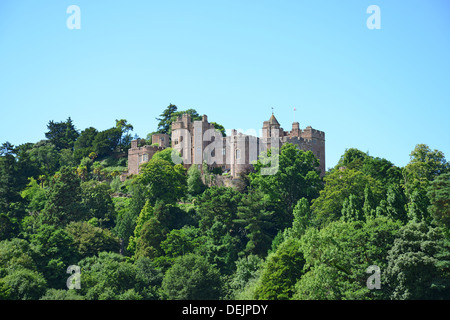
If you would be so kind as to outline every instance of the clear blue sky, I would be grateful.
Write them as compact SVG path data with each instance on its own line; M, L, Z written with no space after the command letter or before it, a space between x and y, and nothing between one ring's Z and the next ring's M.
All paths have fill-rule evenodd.
M409 162L409 154L416 144L424 143L450 157L449 127L450 111L450 1L375 0L259 1L248 0L164 1L0 0L0 143L8 141L16 145L27 142L36 142L43 138L48 120L61 121L71 117L79 130L93 126L102 131L115 125L115 119L127 119L134 127L134 133L142 137L156 129L156 118L170 102L182 109L193 108L229 129L259 130L271 114L271 106L284 130L290 129L294 118L304 128L308 125L326 132L326 167L333 167L346 149L353 147L387 159L402 167ZM68 30L66 8L73 3L81 8L81 29ZM369 30L365 24L369 16L365 9L373 4L381 8L381 30Z

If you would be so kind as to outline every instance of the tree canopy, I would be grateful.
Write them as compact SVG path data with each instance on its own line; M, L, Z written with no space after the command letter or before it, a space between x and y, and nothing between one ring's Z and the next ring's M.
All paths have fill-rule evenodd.
M420 143L411 151L409 163L400 168L387 159L374 156L355 148L345 149L339 161L326 172L320 173L318 160L311 151L304 151L289 143L261 154L251 170L232 180L219 170L173 163L171 147L158 152L141 167L140 173L132 176L119 175L127 170L126 154L131 142L133 126L125 119L117 119L110 128L88 127L79 133L72 120L59 122L49 121L45 140L15 146L7 141L0 146L0 300L69 300L262 299L367 300L450 299L450 169L443 153ZM193 108L182 111L171 104L160 114L158 126L151 132L170 133L170 123L180 115L188 112L193 120L202 118ZM67 281L78 274L82 287L68 288ZM224 127L212 123L219 131Z

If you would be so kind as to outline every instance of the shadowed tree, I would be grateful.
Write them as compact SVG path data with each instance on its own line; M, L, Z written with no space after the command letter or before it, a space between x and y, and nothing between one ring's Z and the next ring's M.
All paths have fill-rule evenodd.
M73 122L70 117L64 122L54 122L53 120L49 121L47 127L49 131L45 133L45 137L55 146L57 150L68 149L73 149L75 142L79 136L79 132L78 132L73 124Z

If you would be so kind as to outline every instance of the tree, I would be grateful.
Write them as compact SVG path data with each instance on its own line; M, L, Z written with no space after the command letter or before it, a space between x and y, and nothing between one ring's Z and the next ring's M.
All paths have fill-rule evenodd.
M10 217L6 214L2 213L0 213L0 241L5 240L12 238L18 234L19 232L19 225L16 219Z
M26 204L24 200L20 195L19 191L21 186L20 178L18 178L18 169L15 162L14 156L11 154L0 156L0 240L3 240L11 238L17 235L20 231L20 227L19 223L26 213Z
M429 198L427 196L425 190L421 189L417 189L413 191L410 197L410 201L407 205L407 215L409 220L413 220L417 222L424 221L428 223L430 222L430 215L428 211L428 207L430 204Z
M1 146L0 153L0 213L4 213L11 217L21 218L23 214L17 215L15 214L19 212L14 212L13 208L15 204L19 204L23 202L20 192L22 187L22 182L19 178L20 173L14 155L14 146L7 142Z
M73 154L73 151L69 149L62 149L59 153L59 165L62 166L67 166L72 167L76 166L78 162L75 158Z
M95 138L98 133L97 129L93 127L89 127L82 131L80 135L74 144L74 156L77 161L79 161L83 158L89 156L90 153L95 151L94 144Z
M243 249L245 237L236 221L238 209L242 196L238 191L232 188L214 186L205 190L202 195L198 197L196 201L197 209L197 214L199 218L199 228L206 237L205 250L205 254L210 262L216 265L223 274L231 274L234 270L235 266L234 262L238 257L238 253Z
M177 106L172 104L169 104L169 105L161 114L159 118L155 118L160 122L158 124L157 133L168 134L169 134L170 127L172 122L172 118L173 114L177 111Z
M355 195L351 194L350 195L347 199L344 200L344 201L341 213L341 218L345 221L353 221L364 220L364 216L363 214L361 202Z
M167 235L165 240L161 242L160 246L164 251L165 257L170 259L175 258L190 253L194 253L203 245L205 241L205 237L200 235L200 229L190 226L186 226L180 229L174 229L170 231Z
M28 178L31 177L37 178L40 174L38 164L31 160L29 152L35 144L33 143L25 143L15 147L12 151L15 157L18 170L18 176L20 183L20 185L24 185L28 182Z
M264 263L263 259L255 255L250 255L239 258L236 262L236 270L230 282L230 287L232 291L231 298L238 300L242 300L244 293L245 295L245 289L251 286L259 279L262 269ZM253 297L249 295L248 299L252 299Z
M186 213L178 208L176 205L164 203L163 201L158 200L153 208L148 200L146 204L142 210L137 220L136 227L134 231L134 237L130 238L128 251L135 252L135 256L144 256L153 258L165 255L161 245L161 244L165 239L170 230L179 228L185 224L186 220Z
M372 218L376 217L376 212L377 202L372 191L371 187L367 184L364 191L364 201L363 208L362 208L365 219Z
M375 179L380 181L384 185L398 184L402 179L402 169L396 166L391 162L383 158L368 156L364 158L361 170L364 174L369 175Z
M71 290L63 289L59 289L49 288L45 293L40 299L41 300L85 300L85 298L77 293L75 289L69 289Z
M443 153L438 150L431 150L426 144L418 144L410 155L410 162L405 167L403 171L404 184L405 192L408 197L418 188L425 189L428 187L430 182L440 175L449 172L450 168L450 164L446 161Z
M246 245L245 252L247 254L253 254L262 257L266 255L276 231L273 227L273 223L272 221L274 212L270 211L265 204L265 195L257 190L244 195L243 196L237 212L238 219L233 220L235 221L239 227L240 233L243 233L248 240Z
M208 259L209 263L216 266L219 270L221 274L229 276L235 271L235 263L244 247L244 243L239 235L240 234L233 234L239 230L228 230L226 224L220 221L215 221L210 230L204 233L206 240L201 252Z
M450 275L448 271L450 266L450 249L448 243L446 245L442 234L440 230L427 225L425 222L410 222L400 230L388 255L388 265L386 270L387 284L390 289L390 298L395 300L426 299L450 299Z
M9 272L16 269L27 269L35 271L37 270L36 264L33 258L34 254L29 242L23 239L16 238L12 238L11 240L0 241L0 277L2 276L4 271Z
M174 150L171 148L166 148L166 149L156 152L153 156L151 160L164 160L168 162L172 165L174 166L175 165L172 159L172 154Z
M339 220L330 223L322 229L309 228L300 240L301 248L305 261L305 272L295 286L294 299L332 300L341 300L354 299L358 300L373 299L387 299L389 296L385 278L381 275L381 290L369 290L366 285L369 275L365 272L370 265L376 265L384 272L387 265L387 255L401 226L399 221L393 221L386 217L378 217L364 221L347 221Z
M88 257L78 262L81 269L81 283L83 284L79 292L85 299L92 300L128 300L157 299L159 296L157 292L162 280L162 275L160 271L155 268L151 260L146 258L137 259L134 263L129 262L126 258L116 253L101 252L96 256Z
M137 219L133 234L130 238L127 250L138 256L154 257L160 255L159 245L164 237L164 233L168 231L158 229L161 224L155 216L154 213L154 209L147 200ZM156 246L154 243L156 239ZM153 227L156 226L156 229Z
M38 213L44 209L47 198L46 192L42 184L38 184L38 183L35 179L31 177L27 186L21 193L22 198L26 200L28 204L27 207L29 213Z
M200 170L194 165L192 165L187 171L187 193L192 196L196 196L202 193L203 193L206 188L206 187L202 180L202 175Z
M22 269L17 269L7 274L1 281L9 287L9 299L16 300L38 300L42 296L43 296L47 289L47 283L44 277L39 273L35 271L27 269L21 268Z
M319 197L313 200L311 207L313 215L314 224L318 226L321 225L325 225L340 218L344 201L352 194L359 199L364 199L364 192L367 185L369 185L375 197L380 198L383 193L383 189L380 182L365 174L360 171L353 169L344 169L340 170L334 170L332 171L324 177L325 188L320 191Z
M57 150L66 149L73 149L74 144L78 137L79 133L76 129L70 117L64 122L55 122L52 120L47 124L48 132L45 133L45 137L55 146Z
M163 273L150 258L142 257L134 261L134 265L136 269L136 283L134 287L137 292L146 300L155 300L160 298L160 294L159 292L163 278Z
M161 287L163 295L166 299L173 300L216 300L220 298L223 292L222 287L223 286L219 271L202 256L193 254L188 254L178 258L170 269L165 274Z
M221 125L215 122L210 122L210 124L212 124L216 130L217 130L221 133L223 137L226 137L226 132L225 127L224 127Z
M115 205L115 211L117 212L117 216L115 220L115 226L111 231L120 239L121 243L121 250L124 255L129 255L131 254L127 249L129 245L129 240L133 233L136 225L136 221L137 217L131 209L130 211L130 198L121 197L119 198L112 198Z
M60 163L60 151L53 144L48 141L42 140L34 145L28 152L31 161L33 161L38 164L39 172L43 174L48 177L52 175L59 169Z
M399 220L403 222L407 222L406 205L406 198L401 188L397 185L391 185L388 190L386 197L386 204L387 202L386 210L387 216L394 220Z
M367 153L361 151L355 148L346 149L346 150L332 171L350 169L363 172L363 174L381 182L381 186L388 186L392 184L398 184L402 178L402 172L401 168L396 167L393 163L383 158L375 157L371 156Z
M134 253L134 248L131 252L127 249L130 245L129 240L133 235L136 227L136 222L143 208L148 200L146 198L145 187L136 179L132 179L130 184L128 187L128 192L131 198L113 198L117 212L116 225L113 230L123 242L123 246L126 250L124 254L130 254Z
M259 189L270 197L270 201L275 205L279 220L278 225L281 230L291 224L292 211L298 200L303 197L310 201L318 195L321 188L319 173L317 170L319 163L311 151L304 151L300 150L294 145L287 143L282 146L279 155L279 167L276 173L272 175L262 175L261 170L264 166L260 159L255 166L255 173L250 173L251 187ZM275 149L270 152L276 152Z
M66 270L68 265L75 264L78 260L79 256L78 256L72 236L68 234L65 230L51 225L41 225L34 234L30 235L30 242L35 252L38 271L40 271L48 282L48 286L54 288L65 288L67 276Z
M112 228L114 225L114 221L116 214L113 202L110 194L111 190L107 183L99 183L92 180L91 181L85 182L81 184L81 192L82 204L85 209L87 215L86 218L89 219L94 218L98 220L100 227Z
M245 236L242 232L238 223L236 222L238 209L242 196L238 191L232 188L212 186L204 191L196 200L197 213L199 220L199 227L203 235L206 235L205 254L210 262L216 265L223 274L231 274L234 270L235 266L234 262L238 257L238 253L243 249Z
M160 246L162 241L165 239L168 229L164 227L158 219L152 216L148 221L144 223L139 237L136 241L136 248L135 257L148 257L153 259L157 257L162 256L164 253Z
M119 252L120 244L119 239L108 230L93 226L89 223L79 221L81 222L72 222L65 227L65 231L73 238L74 247L81 258L83 258L95 255L102 251L115 252Z
M430 201L429 211L435 221L440 225L450 229L450 173L445 173L436 178L429 186L427 195Z
M197 198L196 203L199 220L199 228L206 237L205 250L209 261L217 266L223 274L231 274L234 270L235 266L234 262L238 257L238 253L243 249L245 237L236 221L238 208L242 195L236 190L232 188L214 186L205 190L205 192Z
M42 213L43 222L54 224L59 226L63 226L72 221L78 221L85 218L86 214L81 203L81 189L80 180L72 168L62 167L60 171L53 178L48 189L47 202Z
M132 137L130 131L133 131L133 126L126 121L128 120L122 119L118 120L116 120L116 128L120 130L121 134L120 142L118 143L118 147L121 152L127 152L127 150L131 147L131 143Z
M97 133L92 144L93 144L94 150L100 158L101 157L111 155L116 149L119 145L122 137L122 132L120 128L114 127Z
M298 239L294 238L289 238L280 245L275 253L271 253L267 258L264 266L257 286L255 290L255 299L272 300L282 300L289 299L293 294L295 285L302 275L303 266L305 262L302 253L299 251L300 247L300 243Z
M143 188L146 199L148 199L153 204L158 200L162 200L167 203L173 203L185 194L186 186L186 178L185 169L180 165L172 166L168 161L160 159L152 159L141 167L141 171L139 175L136 179Z
M242 195L233 188L213 186L205 190L203 194L199 196L196 202L197 208L197 212L200 218L199 226L203 232L211 228L214 222L218 221L225 224L228 230L235 229L233 221L239 217L236 216Z
M154 217L154 208L151 206L149 201L147 200L138 217L137 216L135 227L133 233L135 235L130 237L130 238L128 250L131 252L135 252L136 248L136 241L140 236L143 225L153 217Z
M293 210L293 214L294 218L290 234L292 236L299 238L301 237L309 226L311 222L311 213L310 206L306 198L301 198L297 203Z
M335 167L336 170L340 167L345 167L349 169L352 169L361 170L362 167L365 159L368 157L368 154L361 151L355 148L349 148L351 149L346 149L344 154L341 157L338 163Z
M416 164L425 165L421 168L425 170L421 172L417 172L418 174L423 173L427 180L432 181L435 177L448 172L450 168L450 164L446 161L443 152L436 150L431 150L428 145L422 144L418 144L415 148L410 154L410 161L409 165L413 166Z

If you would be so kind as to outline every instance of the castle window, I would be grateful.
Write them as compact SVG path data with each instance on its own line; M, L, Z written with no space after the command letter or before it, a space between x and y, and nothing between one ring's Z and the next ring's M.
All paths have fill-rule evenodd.
M240 149L236 149L235 157L236 159L240 159L241 154L240 153Z
M148 154L144 154L143 157L143 161L146 162L148 161Z

